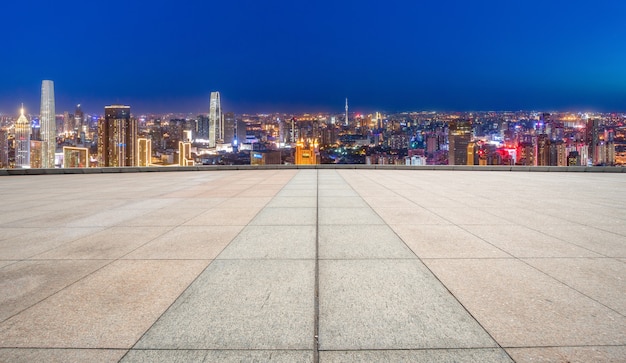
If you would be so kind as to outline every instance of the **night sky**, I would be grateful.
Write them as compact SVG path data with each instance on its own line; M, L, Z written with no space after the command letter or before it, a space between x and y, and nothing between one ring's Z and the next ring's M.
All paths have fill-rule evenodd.
M84 111L101 113L105 104L128 103L134 112L208 112L210 91L221 91L223 110L236 112L317 111L343 112L344 98L349 97L352 111L461 110L569 110L626 111L626 0L567 1L555 0L442 1L296 0L119 1L24 1L2 1L2 24L0 50L0 112L17 114L21 102L32 113L38 113L41 79L54 80L58 113L73 111L75 103L82 103Z

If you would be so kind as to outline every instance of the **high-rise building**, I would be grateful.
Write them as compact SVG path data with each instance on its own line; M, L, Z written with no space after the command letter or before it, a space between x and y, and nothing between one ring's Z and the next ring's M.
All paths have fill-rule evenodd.
M345 103L345 117L344 124L345 126L349 126L348 108L348 98L346 98Z
M105 106L105 117L99 121L98 128L98 166L107 167L137 166L137 121L130 118L130 106L117 105Z
M138 138L138 166L150 166L151 162L152 154L152 140L145 138Z
M209 147L216 147L216 144L223 141L224 134L224 129L223 118L221 109L220 94L219 92L211 92L210 98L209 119Z
M472 136L472 125L470 120L456 120L449 123L449 132L448 139L449 143L448 162L449 165L467 165L467 156L468 144L470 143Z
M3 128L0 128L0 168L7 168L9 167L8 156L9 147L8 146L8 130Z
M43 141L39 140L34 140L30 139L30 168L42 168L43 164L42 155Z
M15 125L15 166L18 168L30 168L30 142L31 130L30 123L24 114L24 109L22 107L20 116L17 121Z
M56 119L55 110L54 83L50 80L42 80L40 115L40 119L42 146L42 154L41 158L43 168L55 168L56 137Z
M209 139L209 129L210 131L209 118L203 115L198 115L196 119L196 131L194 139L195 143L208 143Z
M224 123L223 143L228 144L232 144L235 139L235 133L236 123L235 116L233 112L228 112L223 114Z
M83 110L82 112L81 104L77 104L74 115L75 122L75 126L78 130L78 134L81 135L82 132L86 133L88 132L87 121L85 120L85 116ZM83 142L86 140L80 140Z

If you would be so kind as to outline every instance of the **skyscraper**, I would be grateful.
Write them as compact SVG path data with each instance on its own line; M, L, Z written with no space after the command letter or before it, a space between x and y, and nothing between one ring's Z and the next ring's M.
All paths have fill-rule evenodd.
M5 128L0 128L0 168L8 168L8 149L9 151L8 144L8 130L4 129Z
M472 132L471 121L458 120L449 122L449 134L448 138L449 142L448 165L467 165L467 156L468 144L470 143L472 136Z
M345 126L349 126L348 109L348 98L346 98L345 107L345 119L344 124Z
M219 92L211 92L210 98L209 121L209 147L216 147L217 142L219 142L223 140L224 127L220 101L220 96Z
M56 137L56 121L55 110L54 87L53 81L49 80L42 81L41 95L40 118L42 146L42 152L41 159L43 168L55 168Z
M224 122L223 142L226 144L232 144L235 138L235 134L236 122L235 117L233 112L228 112L223 114Z
M130 106L117 105L105 106L105 117L98 122L98 166L111 167L137 166L137 121L130 118Z
M30 168L30 138L31 132L30 123L24 114L24 109L22 106L21 110L21 114L17 121L15 125L15 141L16 145L15 150L15 166L18 168Z

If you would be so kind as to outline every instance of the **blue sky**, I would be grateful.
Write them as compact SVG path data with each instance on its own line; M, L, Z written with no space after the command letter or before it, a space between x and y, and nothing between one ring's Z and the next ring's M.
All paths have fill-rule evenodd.
M314 111L342 111L345 97L349 97L352 110L514 110L518 109L626 111L626 1L513 0L505 1L325 1L245 1L241 0L201 1L34 1L2 2L3 29L0 63L0 111L13 112L22 101L34 114L38 108L41 79L54 79L58 114L80 102L87 112L101 112L105 104L126 103L136 112L207 112L210 91L220 90L225 110L237 112Z

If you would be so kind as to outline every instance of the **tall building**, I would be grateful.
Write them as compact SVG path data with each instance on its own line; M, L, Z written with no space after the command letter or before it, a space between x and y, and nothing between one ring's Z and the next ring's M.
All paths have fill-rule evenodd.
M198 115L196 119L196 131L194 139L195 143L208 143L209 139L209 129L210 131L209 118L203 115Z
M137 166L137 121L130 118L130 106L117 105L105 106L105 117L99 121L98 128L98 166L107 167Z
M217 143L222 141L224 136L224 127L220 101L220 96L219 92L211 92L210 98L209 119L209 147L216 147Z
M82 112L81 104L77 104L74 115L75 122L75 126L78 130L78 135L81 135L82 132L87 133L88 131L87 121L85 120L85 116L83 110ZM86 140L81 140L82 143Z
M348 109L348 98L346 98L345 103L345 119L344 124L345 126L349 126Z
M150 166L152 158L152 140L145 138L138 138L138 166Z
M228 112L223 114L224 123L223 142L226 144L232 144L235 139L236 127L236 123L235 116L233 112Z
M54 83L50 80L42 80L40 115L40 119L42 146L42 154L41 159L43 168L55 168L56 137L56 121L55 110Z
M467 120L457 120L449 122L449 133L448 138L449 142L448 163L450 165L467 165L467 150L472 137L472 128L471 121Z
M34 140L30 139L30 168L42 168L43 164L42 155L43 141L38 140Z
M15 125L15 166L18 168L30 168L30 142L31 130L30 123L25 116L23 106L21 109L21 114L17 121Z
M4 129L5 128L0 128L0 168L7 168L9 167L8 156L9 147L8 146L8 130Z

